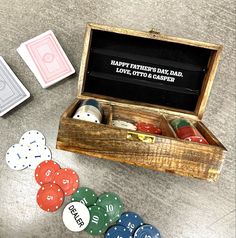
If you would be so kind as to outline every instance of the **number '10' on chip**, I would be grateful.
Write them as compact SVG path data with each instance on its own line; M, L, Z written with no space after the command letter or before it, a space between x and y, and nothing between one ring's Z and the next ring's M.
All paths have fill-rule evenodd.
M48 31L29 40L21 44L17 51L34 74L37 79L43 88L46 88L56 83L74 73L75 71L73 67L65 53L54 34L51 30Z
M0 116L2 116L21 103L30 97L30 93L28 91L20 81L2 57L0 55Z

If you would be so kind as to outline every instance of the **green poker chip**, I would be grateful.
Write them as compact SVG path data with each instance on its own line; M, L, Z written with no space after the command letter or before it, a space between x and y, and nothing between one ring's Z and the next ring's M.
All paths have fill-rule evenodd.
M107 214L105 209L96 205L88 208L90 213L90 221L88 225L85 230L90 234L93 235L100 235L104 233L107 229L109 225L109 219L108 214Z
M177 119L172 120L170 123L174 130L176 130L181 127L186 126L191 126L191 123L184 119L180 118L175 118Z
M107 213L109 218L109 222L112 223L117 221L121 215L124 207L122 202L118 195L117 195L114 193L102 193L104 194L100 195L96 203L96 205L97 205L105 209Z
M72 194L71 201L73 202L75 201L83 203L84 205L88 207L93 205L95 204L97 200L97 196L95 192L91 189L87 187L79 187L76 192Z

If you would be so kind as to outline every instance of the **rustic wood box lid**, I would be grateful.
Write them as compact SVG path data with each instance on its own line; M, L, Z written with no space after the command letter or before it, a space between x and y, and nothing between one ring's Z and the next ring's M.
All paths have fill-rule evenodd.
M219 61L222 46L164 35L152 31L148 32L143 32L94 24L88 24L85 36L84 47L81 64L78 88L78 96L90 96L95 97L113 102L138 105L144 108L150 108L165 112L186 116L199 120L202 118L208 99Z

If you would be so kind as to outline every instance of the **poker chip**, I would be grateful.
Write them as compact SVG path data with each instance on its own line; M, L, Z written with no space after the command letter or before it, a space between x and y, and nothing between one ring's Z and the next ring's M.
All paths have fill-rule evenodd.
M48 184L44 184L39 190L37 194L37 202L41 209L42 209L48 212L53 212L57 210L62 206L64 199L64 194L61 188L56 184L50 183L46 183Z
M119 225L116 225L109 228L104 237L105 238L132 238L131 234L130 233L127 228L124 227Z
M205 138L204 138L201 136L191 136L186 138L183 140L192 141L190 142L195 142L204 144L208 144L208 143Z
M110 223L115 222L119 219L119 218L123 211L123 204L119 196L114 193L102 193L104 194L100 195L96 203L96 205L97 205L104 208L106 211L108 215Z
M78 189L79 185L79 177L76 173L76 172L71 169L67 168L64 168L59 170L54 174L53 178L53 182L55 185L55 183L59 185L62 189L64 192L65 196L68 196L72 194Z
M195 136L197 136L202 137L200 133L199 133L197 129L191 126L185 126L178 128L175 132L177 133L175 134L179 137L178 138L184 139L188 137Z
M149 123L140 122L136 124L137 129L138 131L147 132L149 133L161 135L162 133L161 129L158 127L154 125Z
M131 234L133 234L137 228L143 225L144 223L143 219L137 214L133 212L127 212L123 213L117 222L117 224L123 226L128 229Z
M28 167L28 147L22 144L15 144L11 146L6 153L6 158L5 156L6 162L11 169L16 170L20 170L24 169Z
M133 124L129 122L121 120L113 120L112 123L113 126L116 127L120 128L125 129L136 131L137 129L137 127Z
M184 119L180 118L175 118L177 119L172 120L170 123L174 130L175 130L181 127L186 126L191 126L191 123Z
M100 103L95 99L86 99L88 100L84 100L81 106L88 105L92 106L96 108L100 111L102 111L102 107Z
M83 230L88 226L90 219L90 214L88 208L83 204L79 202L71 202L64 208L62 217L64 225L71 231L75 232L79 232Z
M44 145L46 144L46 140L43 134L40 132L36 130L32 130L25 132L20 139L20 144L31 145L33 144Z
M92 122L97 123L101 123L101 120L102 118L94 112L93 113L90 109L89 113L88 111L82 112L81 113L81 109L80 111L76 113L76 115L72 118L77 119L79 119L80 120Z
M160 233L154 226L150 225L144 225L140 227L135 231L135 232L133 237L136 238L159 238L161 237Z
M86 206L89 207L95 204L97 200L97 196L95 192L91 189L87 187L79 187L72 195L71 201L77 201L82 203Z
M107 230L109 222L108 214L107 214L105 209L101 207L97 206L92 206L88 208L90 213L90 221L86 229L87 232L92 235L100 235L104 233Z
M176 119L175 119L170 122L175 131L178 138L183 139L187 141L195 142L204 144L208 144L207 140L203 137L200 133L191 123L184 119L178 118Z
M75 119L77 119L92 122L97 123L101 123L102 119L103 112L102 108L100 104L97 100L93 99L87 99L86 101L85 99L75 113L73 117Z
M35 171L35 179L39 185L43 185L43 184L52 182L53 181L53 177L56 171L57 172L60 168L60 166L55 162L51 160L46 160L42 162L37 166L37 167Z
M32 169L36 169L37 166L42 162L46 160L51 160L52 156L50 149L47 146L43 145L39 145L34 143L28 146L28 167Z

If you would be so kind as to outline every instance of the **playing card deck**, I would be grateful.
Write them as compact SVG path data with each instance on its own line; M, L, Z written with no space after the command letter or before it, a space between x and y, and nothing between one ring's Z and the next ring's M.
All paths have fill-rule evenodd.
M30 94L14 73L7 64L4 59L0 56L0 116L2 116L15 107L30 97Z
M73 67L65 53L59 43L53 32L50 30L25 42L21 44L17 51L34 74L37 79L43 88L46 88L58 82L67 77L75 72Z

